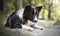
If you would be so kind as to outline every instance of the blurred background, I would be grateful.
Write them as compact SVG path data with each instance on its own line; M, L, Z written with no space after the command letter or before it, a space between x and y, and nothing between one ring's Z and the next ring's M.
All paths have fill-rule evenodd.
M41 20L41 21L43 22L44 20L48 20L48 21L46 21L46 24L49 24L50 25L49 23L47 23L49 21L50 22L50 21L56 21L56 22L60 20L60 0L0 0L0 28L2 28L6 22L7 18L11 14L15 11L19 9L24 8L26 5L43 6L42 10L40 11L40 14L39 14L39 20ZM42 21L43 20L43 21Z
M0 36L60 36L60 0L0 0ZM8 30L4 28L4 26L8 17L15 11L19 9L21 9L25 7L26 5L30 5L39 6L43 6L43 7L40 12L39 15L38 19L39 19L38 25L43 27L44 29L43 30L39 30L37 29L33 31L32 32L21 29L22 30L14 29L15 30L8 29ZM28 24L32 23L30 22L30 20Z

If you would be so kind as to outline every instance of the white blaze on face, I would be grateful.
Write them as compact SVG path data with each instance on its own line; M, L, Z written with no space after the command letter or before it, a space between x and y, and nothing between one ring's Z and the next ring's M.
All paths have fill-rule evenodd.
M34 16L34 21L35 21L39 20L37 19L37 15Z

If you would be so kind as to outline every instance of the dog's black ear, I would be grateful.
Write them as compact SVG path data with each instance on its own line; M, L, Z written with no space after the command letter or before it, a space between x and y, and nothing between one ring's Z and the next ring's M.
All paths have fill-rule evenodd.
M27 5L24 10L24 14L26 15L31 13L32 11L33 13L32 7L29 5Z
M26 14L30 14L32 10L31 6L29 5L27 5L24 9L23 17L25 18L25 22L28 18L26 17L30 16Z
M25 16L29 11L29 10L31 7L29 5L25 7L24 10L24 11Z
M29 6L28 4L25 8L26 10L27 8L27 10L31 8L30 4Z
M42 8L42 6L40 6L38 7L37 8L39 12Z

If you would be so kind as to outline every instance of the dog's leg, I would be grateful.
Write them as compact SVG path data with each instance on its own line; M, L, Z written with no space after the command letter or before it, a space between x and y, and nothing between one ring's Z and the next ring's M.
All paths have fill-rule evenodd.
M43 30L43 27L40 26L36 23L31 24L33 25L29 25L34 28Z
M29 30L29 31L33 31L33 28L25 25L22 25L22 29Z

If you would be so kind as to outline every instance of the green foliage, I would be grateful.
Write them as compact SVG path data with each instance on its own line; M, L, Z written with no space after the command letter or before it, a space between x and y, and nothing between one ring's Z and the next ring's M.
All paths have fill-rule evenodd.
M18 8L17 5L17 0L6 0L7 3L9 8L9 12L17 9Z
M27 5L31 5L31 0L23 0L23 6L25 7Z

